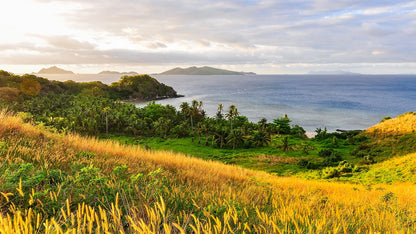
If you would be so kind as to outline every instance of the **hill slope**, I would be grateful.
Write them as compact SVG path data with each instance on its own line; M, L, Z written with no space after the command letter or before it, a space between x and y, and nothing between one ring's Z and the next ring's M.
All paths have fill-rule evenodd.
M387 119L376 125L366 130L364 134L370 137L370 141L363 144L359 147L359 151L356 154L357 157L369 157L375 159L376 163L368 166L368 169L360 173L356 173L350 178L344 178L345 180L368 184L407 182L416 183L416 124L416 113L409 112L404 114L400 115L393 119Z
M410 182L414 184L416 183L416 153L412 153L407 155L393 158L377 164L371 166L367 172L355 175L352 179L353 181L357 181L361 183L373 184L382 183L388 183L388 184L400 182Z
M400 115L393 119L389 119L385 120L378 124L366 130L367 133L375 137L379 137L396 136L414 133L416 132L416 113L410 112Z
M119 232L176 233L203 232L215 233L229 232L240 233L244 232L269 233L289 232L308 233L345 232L349 233L377 231L382 232L413 231L416 217L416 185L379 186L369 190L362 186L346 184L312 181L274 176L216 162L207 161L169 152L148 151L135 146L124 146L111 141L104 141L72 135L55 134L23 122L19 118L0 112L0 159L3 163L0 169L0 202L2 211L0 217L0 230L10 233L22 230L86 232Z
M63 82L51 80L36 76L27 74L20 76L4 71L0 70L0 103L2 97L9 101L25 94L28 96L45 95L50 93L76 95L81 94L91 94L97 96L105 96L113 99L128 100L153 100L163 98L172 98L178 96L175 90L171 87L159 82L148 75L142 75L124 76L117 82L112 83L110 86L99 81L87 82L81 82L67 81Z
M196 67L182 68L178 67L161 73L158 75L238 75L251 74L255 74L253 73L238 72L227 70L221 69L205 66L203 67Z

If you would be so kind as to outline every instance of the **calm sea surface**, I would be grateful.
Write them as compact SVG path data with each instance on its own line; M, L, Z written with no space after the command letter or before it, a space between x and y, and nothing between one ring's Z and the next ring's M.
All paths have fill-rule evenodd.
M177 109L182 102L190 102L194 99L203 101L203 106L208 115L212 116L216 113L218 104L222 103L226 109L231 104L236 105L241 115L245 115L252 121L257 121L263 117L271 121L286 114L292 120L292 124L297 124L305 128L308 132L312 132L317 128L327 127L330 132L336 129L365 129L377 123L385 116L394 117L405 112L416 111L416 75L253 75L219 76L167 76L153 75L159 81L173 87L178 93L186 96L182 98L170 99L157 101L157 103L174 105ZM116 81L121 77L117 75L43 75L50 79L60 80L89 81L98 80L108 84ZM146 104L136 104L141 107Z

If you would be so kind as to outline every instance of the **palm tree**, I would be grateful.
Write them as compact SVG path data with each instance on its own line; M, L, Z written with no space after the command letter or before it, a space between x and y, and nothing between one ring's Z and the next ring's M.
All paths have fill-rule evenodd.
M285 136L282 140L282 144L281 146L284 152L285 152L291 149L292 148L290 144L289 140L287 136Z
M232 143L233 145L233 150L235 150L236 146L237 146L241 145L244 141L242 132L240 131L242 130L233 129L227 137L226 136L227 143Z
M212 123L212 119L211 118L207 118L203 120L201 128L202 134L206 135L205 136L205 145L208 146L208 141L211 130Z
M264 130L267 124L267 119L265 118L261 118L263 119L260 119L258 123L260 126L262 130Z
M103 112L105 115L106 132L107 136L108 134L108 113L110 110L110 108L109 107L105 107L103 110Z
M200 144L201 140L201 136L204 132L204 130L205 126L203 122L199 122L197 125L198 129L197 131L198 137L198 144Z
M191 101L193 102L192 103L190 109L191 125L192 130L194 127L193 121L193 117L197 115L199 111L198 106L199 104L195 99ZM201 106L202 104L202 102L200 102Z
M255 131L253 135L252 136L252 140L253 140L255 145L259 147L266 145L266 146L270 144L271 140L270 136L264 131L262 130L258 130L260 131Z
M222 119L223 117L222 110L223 112L223 104L219 104L218 106L218 110L216 116L217 119Z
M238 111L235 105L230 105L228 112L227 114L226 112L226 116L227 118L230 122L231 130L233 129L232 122L233 118L239 115Z
M186 102L182 102L181 106L180 104L181 112L184 116L185 118L186 121L186 117L189 113L189 104Z
M223 148L224 142L225 138L226 140L227 134L227 129L225 127L221 126L217 126L217 128L215 130L215 135L217 136L216 140L217 142L220 146L220 148Z

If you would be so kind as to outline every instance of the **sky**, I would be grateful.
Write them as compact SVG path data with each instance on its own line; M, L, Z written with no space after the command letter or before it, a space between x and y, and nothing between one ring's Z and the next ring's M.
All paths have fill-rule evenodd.
M416 1L386 0L274 0L232 0L226 1L204 0L22 0L0 0L1 5L0 22L0 69L16 73L36 72L42 68L55 65L79 73L96 73L103 70L134 71L141 73L161 72L175 67L210 66L238 71L255 72L261 74L301 74L313 71L345 71L372 74L416 74Z

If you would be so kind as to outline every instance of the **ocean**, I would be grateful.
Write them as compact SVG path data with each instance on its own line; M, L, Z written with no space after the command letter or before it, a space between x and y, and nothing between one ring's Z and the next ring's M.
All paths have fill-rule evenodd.
M203 102L203 107L209 117L215 115L218 105L223 104L225 111L231 103L236 106L240 114L246 116L251 121L256 122L264 117L270 122L287 114L293 125L300 125L308 132L313 132L318 128L327 128L329 132L337 129L352 130L365 129L377 123L385 116L395 117L403 113L416 110L416 75L270 75L184 76L178 75L172 76L152 75L159 81L174 88L178 93L186 96L179 98L160 100L155 102L165 105L169 104L178 108L182 102L190 102L194 99ZM91 81L98 80L108 84L119 80L120 75L41 75L47 78L57 80ZM137 103L138 108L147 104L145 103Z

